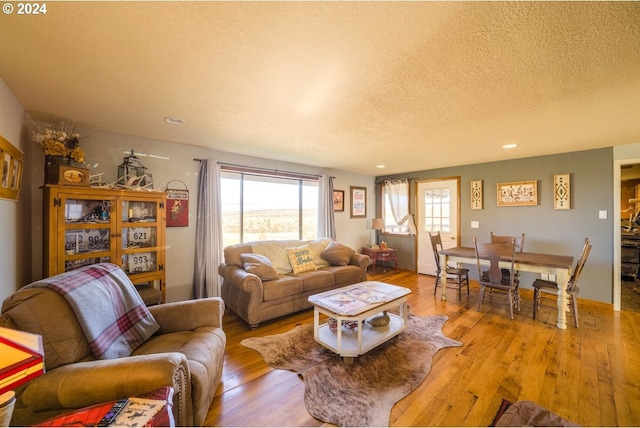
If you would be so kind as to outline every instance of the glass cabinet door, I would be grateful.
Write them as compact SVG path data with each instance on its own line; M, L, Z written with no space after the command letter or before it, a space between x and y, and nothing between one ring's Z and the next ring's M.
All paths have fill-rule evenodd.
M135 274L151 272L155 272L157 269L157 256L156 251L148 251L148 252L125 254L122 258L122 266L124 271L129 274Z
M102 262L112 262L112 235L113 221L111 217L112 199L83 199L65 198L64 203L64 272L84 266Z
M123 199L122 204L122 253L121 264L124 271L128 274L140 274L158 271L159 262L158 255L158 246L159 206L157 200L135 200Z

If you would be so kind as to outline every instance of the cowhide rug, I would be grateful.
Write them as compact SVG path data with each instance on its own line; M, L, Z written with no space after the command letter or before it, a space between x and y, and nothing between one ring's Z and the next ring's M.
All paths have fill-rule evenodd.
M443 335L442 328L448 317L444 316L433 316L425 317L411 316L406 330L397 337L357 358L350 364L343 362L339 356L314 341L312 324L299 325L286 333L263 337L253 337L242 340L241 344L259 352L266 363L273 368L294 371L305 381L305 405L310 414L321 421L341 426L388 426L392 407L421 384L429 373L433 355L442 348L463 345Z

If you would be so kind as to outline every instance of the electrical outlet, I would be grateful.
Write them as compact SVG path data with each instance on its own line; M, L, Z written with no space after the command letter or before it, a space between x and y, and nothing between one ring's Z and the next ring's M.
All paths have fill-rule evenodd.
M471 221L471 228L474 229L478 229L479 227L479 221Z

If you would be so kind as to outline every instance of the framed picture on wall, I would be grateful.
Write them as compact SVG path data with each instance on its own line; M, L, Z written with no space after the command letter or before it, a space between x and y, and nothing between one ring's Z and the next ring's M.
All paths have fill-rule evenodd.
M350 186L351 200L351 218L366 218L366 187Z
M334 211L344 211L344 193L346 193L342 190L334 190L333 193L333 203Z
M497 206L533 206L537 205L537 181L533 180L534 181L528 181L504 183L497 183Z
M0 135L0 198L12 200L18 200L21 188L24 160L23 153Z

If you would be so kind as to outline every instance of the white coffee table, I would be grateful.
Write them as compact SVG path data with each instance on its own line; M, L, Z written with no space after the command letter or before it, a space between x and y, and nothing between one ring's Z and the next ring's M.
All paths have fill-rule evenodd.
M375 281L366 281L310 296L309 300L314 306L314 340L349 361L363 354L396 336L406 329L408 321L408 311L407 296L411 293L411 289ZM390 320L389 324L385 326L375 327L365 321L383 312L398 308L398 314L388 313ZM323 318L321 323L320 313L337 321L337 331L331 331L327 317ZM343 322L355 324L355 329L343 326Z

